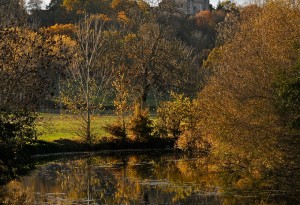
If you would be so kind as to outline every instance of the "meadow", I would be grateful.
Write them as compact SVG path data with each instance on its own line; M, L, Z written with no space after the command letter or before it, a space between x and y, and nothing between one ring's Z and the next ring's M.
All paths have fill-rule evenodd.
M53 142L53 141L62 139L75 140L77 141L81 139L79 135L81 125L83 124L83 120L80 116L69 114L63 114L43 113L39 113L38 116L37 126L37 130L38 134L37 139L49 142ZM103 130L103 126L104 126L113 122L118 118L113 115L99 115L93 117L92 122L92 130L96 135L98 140L99 139L104 136L110 135Z

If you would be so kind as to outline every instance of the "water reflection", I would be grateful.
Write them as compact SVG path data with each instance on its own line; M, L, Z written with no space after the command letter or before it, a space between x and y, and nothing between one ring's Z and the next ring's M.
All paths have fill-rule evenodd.
M123 154L110 156L98 155L93 155L57 160L40 166L28 176L21 178L19 182L14 180L1 189L1 196L0 200L5 204L91 204L169 204L291 204L300 203L296 196L300 192L295 186L293 191L281 188L278 184L278 179L273 178L262 180L262 179L257 180L254 176L244 176L238 172L228 172L220 171L217 165L209 164L207 158L193 158L172 154L166 154L162 155L154 153L149 154Z

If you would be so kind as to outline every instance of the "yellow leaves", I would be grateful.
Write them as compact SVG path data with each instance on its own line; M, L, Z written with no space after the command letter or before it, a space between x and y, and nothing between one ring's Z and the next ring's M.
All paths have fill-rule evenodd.
M218 61L219 60L221 55L222 55L222 50L219 48L214 48L210 53L207 59L203 64L203 67L207 69L209 69L209 71L213 71L213 69L216 69L216 66L215 66Z
M178 168L181 173L181 174L186 175L191 175L193 174L192 170L193 172L193 168L191 167L189 162L183 159L179 159L181 160L178 160L177 164L176 164Z
M35 103L30 99L35 99L35 95L40 97L41 90L36 91L43 86L39 84L41 74L46 68L49 59L47 55L47 48L44 47L44 42L42 36L35 32L22 28L11 28L9 29L2 29L0 32L0 50L2 73L0 74L0 78L2 79L0 87L10 89L1 89L1 94L5 100L1 101L1 103L11 104L8 106L28 106L28 104ZM45 64L46 66L40 66ZM47 86L47 83L43 84Z
M127 16L124 11L120 11L119 13L118 11L118 21L125 22L123 23L128 23L129 22L129 18Z
M66 11L70 11L74 10L75 6L76 5L80 4L80 1L78 0L63 0L63 6L68 10Z
M253 180L251 178L247 177L248 178L243 178L238 180L236 184L236 185L239 189L243 189L247 188L252 187Z
M20 182L16 180L13 180L6 185L4 190L7 192L1 199L3 204L29 204L29 202L33 200L34 196L33 197L33 192L32 187L27 187L25 188L23 184Z
M121 1L122 0L114 0L111 2L111 6L114 10L115 9L120 5Z
M4 32L8 32L11 33L11 37L15 37L17 40L18 36L20 38L27 38L25 39L30 40L34 41L38 39L37 38L40 36L37 33L37 32L32 31L32 30L20 28L18 27L11 27L13 28L5 29L4 28Z
M137 0L137 3L139 7L142 11L146 11L150 8L149 3L148 5L145 1L141 0Z
M103 34L104 38L107 39L112 43L117 43L120 39L120 33L118 31L114 31L108 30L110 31L104 31Z
M137 39L137 35L133 33L128 34L126 37L125 35L124 41L127 42L131 42Z
M192 101L188 98L178 94L172 93L171 92L172 99L174 100L161 103L159 108L157 110L157 114L159 118L159 126L167 132L166 134L173 135L173 137L177 137L183 132L187 130L189 130L189 128L193 127L193 118L191 110L193 105ZM183 144L187 145L188 143L189 142L185 143L185 140L189 141L190 135L188 134L183 137L182 145Z
M17 62L17 61L22 59L23 58L27 55L28 56L32 55L33 51L34 51L42 45L42 39L40 35L39 34L28 29L16 28L8 28L10 29L5 29L1 31L0 36L1 34L0 45L0 50L3 49L7 49L6 51L4 50L1 51L7 54L11 52L15 53L10 57L14 57L13 61Z
M73 24L56 24L54 25L49 27L43 28L40 30L44 33L46 33L52 35L56 35L58 34L63 35L67 35L71 36L75 31L77 29L75 25Z
M103 14L95 14L97 15L93 15L89 18L92 20L100 20L106 22L108 22L112 20L107 16L109 15Z
M241 15L235 31L230 30L230 41L226 41L222 47L216 49L212 52L204 65L211 71L210 79L206 86L201 92L199 100L203 114L201 125L203 133L211 134L214 146L236 156L242 159L252 160L256 157L262 160L261 164L265 167L269 166L267 162L263 161L262 159L274 154L272 150L278 142L276 141L282 130L279 115L276 109L274 99L274 87L273 85L276 80L276 74L282 70L286 71L297 54L292 48L295 39L299 39L300 33L300 16L299 12L279 3L279 0L276 4L272 3L267 3L258 10L256 7L248 7L240 13ZM240 181L240 186L246 186L248 181ZM265 152L266 148L272 151ZM251 153L251 156L246 155L245 153Z
M64 35L55 35L51 38L56 42L60 42L65 45L67 45L71 47L77 46L75 45L77 44L75 40L74 40L68 36Z
M62 55L66 56L67 54L71 55L75 54L75 51L77 46L77 42L69 37L70 36L62 35L55 35L53 36L48 38L47 41L51 46L51 54L56 56L58 57L62 57Z

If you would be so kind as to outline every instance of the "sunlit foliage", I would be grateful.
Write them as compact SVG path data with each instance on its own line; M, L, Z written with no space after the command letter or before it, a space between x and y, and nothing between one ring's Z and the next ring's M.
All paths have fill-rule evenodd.
M64 35L73 36L76 29L75 25L71 24L56 24L54 25L49 27L43 28L42 27L42 31L48 34L53 35Z
M171 101L163 102L160 105L157 110L158 120L158 124L161 134L166 133L164 134L170 135L175 138L177 138L184 130L188 130L190 127L192 123L192 116L191 107L193 106L192 103L189 98L185 97L182 95L177 95L173 93L172 92L171 97L173 98Z
M27 108L34 107L46 97L47 91L51 84L51 69L45 69L49 66L51 58L49 46L41 35L28 29L18 28L11 28L7 29L0 30L0 65L1 63L0 84L2 89L0 91L0 108Z
M290 163L292 156L297 156L293 147L298 142L297 137L286 129L283 116L278 111L276 103L277 94L274 86L278 81L278 76L284 75L294 75L295 71L291 69L299 57L299 52L294 49L294 45L299 39L300 32L299 28L300 18L298 8L284 1L271 1L258 10L256 6L251 6L241 11L240 22L228 25L238 28L233 34L227 35L231 29L224 29L226 37L225 44L221 46L213 53L214 57L210 57L209 67L211 74L207 85L201 93L198 100L202 116L200 123L201 129L205 134L207 140L212 142L214 152L221 156L226 164L238 165L259 173L268 169L274 170L276 166L283 164Z

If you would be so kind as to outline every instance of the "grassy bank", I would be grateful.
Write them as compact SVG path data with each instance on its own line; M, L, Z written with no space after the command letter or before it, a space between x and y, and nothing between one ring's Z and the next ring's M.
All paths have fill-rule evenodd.
M92 128L97 137L96 143L91 147L83 142L81 137L77 133L83 122L81 118L78 116L67 114L58 114L40 113L37 124L38 137L36 142L32 145L28 145L26 149L31 155L52 153L61 152L95 151L104 150L132 149L165 148L174 148L174 140L172 139L151 138L141 141L135 141L128 139L124 142L120 139L109 136L102 127L115 121L118 117L111 115L107 115L97 116L93 118Z
M60 139L71 140L80 140L80 137L78 135L78 131L83 122L80 116L73 115L67 114L60 114L40 113L37 125L38 136L38 140L44 140L42 141L52 142L56 140L62 140ZM112 122L116 120L116 116L95 116L92 121L92 128L98 139L104 136L107 136L107 133L103 130L103 126Z

